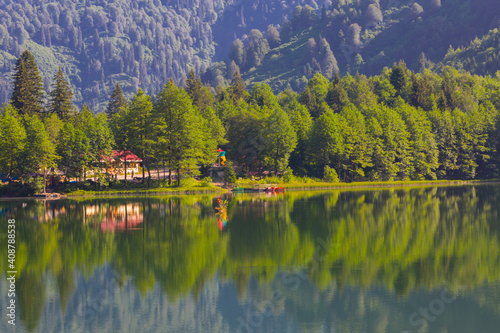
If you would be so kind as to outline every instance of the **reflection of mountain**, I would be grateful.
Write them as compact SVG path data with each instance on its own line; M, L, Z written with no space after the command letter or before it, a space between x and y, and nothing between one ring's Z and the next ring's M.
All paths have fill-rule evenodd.
M232 226L222 235L214 224L213 200L209 197L191 197L103 199L79 201L60 201L43 204L31 202L24 206L13 202L1 203L0 207L16 217L19 232L17 262L20 279L25 289L24 303L20 305L21 317L29 327L36 327L43 316L39 307L27 306L30 285L43 286L54 277L62 310L70 313L77 297L81 299L90 290L79 290L78 271L87 279L93 277L102 265L108 264L119 273L121 286L129 277L130 287L144 298L155 297L161 302L160 290L173 308L191 296L203 302L207 288L215 288L220 295L213 297L225 299L229 283L234 303L243 316L246 310L240 306L256 299L267 300L272 291L280 288L281 275L287 272L301 272L299 289L293 290L285 284L283 292L286 299L276 303L276 319L284 314L312 326L324 323L340 332L360 331L352 328L350 320L363 322L364 327L380 327L380 331L413 330L403 325L415 308L432 300L424 297L429 291L439 292L445 282L466 287L467 293L457 305L477 311L478 305L489 310L486 322L498 321L500 314L500 298L497 285L500 280L500 244L496 222L500 220L500 188L491 186L474 187L428 188L396 190L316 193L312 192L292 192L283 196L266 198L247 195L229 198L227 214ZM31 217L47 210L66 213L44 223L30 223ZM141 229L126 233L111 233L103 231L124 229L123 222L128 230L142 223ZM49 292L36 292L42 305L53 295ZM232 311L220 303L219 308L224 319ZM357 312L340 315L354 304ZM442 315L447 321L459 316L456 311L450 311L452 318ZM391 318L390 313L399 312L404 318ZM110 282L105 277L100 277L100 285ZM217 280L227 286L219 291ZM0 256L6 256L6 249L0 247ZM234 331L235 322L229 321L230 331ZM0 260L0 269L6 270L5 263ZM203 306L195 302L193 307Z

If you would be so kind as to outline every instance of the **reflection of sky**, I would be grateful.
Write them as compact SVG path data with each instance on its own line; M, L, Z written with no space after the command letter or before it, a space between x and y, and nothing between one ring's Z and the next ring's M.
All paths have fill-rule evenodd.
M295 276L301 279L300 288L294 288L295 284L283 283L289 276L279 273L271 283L260 284L252 278L245 296L239 297L231 283L224 283L216 276L208 282L196 297L190 294L173 301L157 285L143 296L135 287L131 278L120 287L116 282L113 271L107 266L95 269L93 276L87 280L79 272L76 277L75 291L70 298L65 309L61 310L55 280L50 276L45 277L45 285L47 298L40 321L35 332L164 332L346 332L416 332L420 326L411 326L409 317L421 308L427 308L441 297L442 287L430 292L422 290L410 293L406 298L399 298L384 288L377 286L365 289L346 287L339 291L335 286L320 291L301 275ZM472 293L468 292L461 293L455 301L445 307L442 312L427 323L427 332L452 332L456 333L483 332L497 332L500 322L498 309L485 308L480 299L482 295L487 295L490 290L498 290L500 285L481 286ZM0 332L28 332L19 317L14 330L2 318L0 325ZM6 296L7 282L3 276L0 280L0 293ZM0 297L1 309L6 307L6 297ZM478 298L471 296L477 292Z

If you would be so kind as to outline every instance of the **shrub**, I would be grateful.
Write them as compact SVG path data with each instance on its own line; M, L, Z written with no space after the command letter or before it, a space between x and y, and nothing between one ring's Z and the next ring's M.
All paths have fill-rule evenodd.
M283 181L287 183L288 183L294 180L294 177L292 169L289 166L283 175Z
M324 181L332 183L338 183L339 181L339 179L337 173L335 169L328 167L330 166L325 166L324 171Z
M206 177L204 177L201 181L201 186L206 187L210 187L212 184L212 178L208 176Z
M233 165L229 165L225 167L224 171L227 179L229 183L234 183L237 181L237 177L234 168L231 166Z
M184 187L192 187L197 185L198 183L194 178L190 177L185 177L187 178L181 177L181 186ZM175 184L176 186L176 183L172 183Z

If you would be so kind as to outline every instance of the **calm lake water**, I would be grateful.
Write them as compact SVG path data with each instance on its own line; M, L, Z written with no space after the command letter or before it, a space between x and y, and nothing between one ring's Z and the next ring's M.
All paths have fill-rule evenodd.
M0 202L0 275L0 307L2 311L0 332L378 332L498 332L500 328L500 186L467 186L340 192L292 192L276 195L228 195L227 227L216 219L214 196L138 197L66 200L47 202ZM7 323L7 218L16 218L17 319L15 328Z

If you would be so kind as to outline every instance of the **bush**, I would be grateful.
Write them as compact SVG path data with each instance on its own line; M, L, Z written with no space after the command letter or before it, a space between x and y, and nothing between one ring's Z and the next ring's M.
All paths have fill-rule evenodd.
M294 180L293 170L289 167L285 172L283 175L283 181L286 183L288 183Z
M27 184L29 188L28 192L30 192L34 194L43 192L44 185L43 181L43 177L32 177L28 183L29 184Z
M208 176L206 177L204 177L201 181L201 186L206 187L210 187L212 184L212 178Z
M332 183L339 183L339 179L337 173L335 169L328 167L330 166L325 166L324 171L324 181Z
M224 171L227 179L229 183L234 183L237 181L237 177L234 168L231 166L233 165L229 165L225 167Z
M187 178L181 177L181 186L184 187L192 187L197 185L198 183L194 178L190 177L185 177ZM178 184L176 182L172 184L176 184L174 185Z

